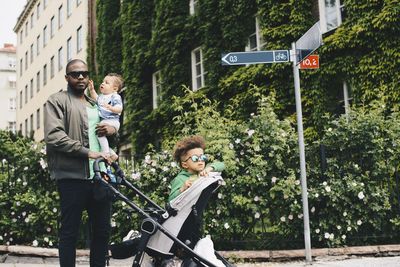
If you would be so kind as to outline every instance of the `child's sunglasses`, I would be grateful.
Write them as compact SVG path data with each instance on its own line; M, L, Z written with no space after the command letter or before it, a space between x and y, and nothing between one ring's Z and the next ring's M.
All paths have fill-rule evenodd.
M83 78L85 78L89 76L89 71L72 71L66 74L76 79L80 77L81 74Z
M186 160L186 161L190 159L194 162L198 162L200 160L204 162L205 162L209 159L208 158L206 155L196 156L198 155L193 155Z

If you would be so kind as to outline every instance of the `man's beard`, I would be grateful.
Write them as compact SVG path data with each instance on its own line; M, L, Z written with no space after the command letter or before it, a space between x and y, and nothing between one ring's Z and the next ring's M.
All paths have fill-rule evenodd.
M87 87L86 85L84 88L80 88L72 85L70 84L69 83L69 87L75 92L79 94L83 94Z

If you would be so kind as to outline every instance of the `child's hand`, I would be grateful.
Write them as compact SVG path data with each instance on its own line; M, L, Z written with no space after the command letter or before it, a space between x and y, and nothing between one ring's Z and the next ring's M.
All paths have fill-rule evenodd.
M88 83L89 89L90 91L94 90L94 85L92 80L89 80L89 85Z
M181 187L180 191L181 193L190 187L194 183L195 179L193 178L189 178L189 179L185 181L184 185Z
M108 104L104 104L103 107L111 111L112 106Z
M206 176L215 169L212 167L208 167L206 168L198 174L200 175L198 176Z

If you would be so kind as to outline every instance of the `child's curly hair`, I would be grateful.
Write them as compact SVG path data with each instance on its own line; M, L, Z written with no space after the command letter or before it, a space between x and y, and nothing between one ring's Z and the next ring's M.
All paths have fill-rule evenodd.
M205 139L201 136L197 135L193 136L187 137L184 138L176 144L173 156L176 162L181 166L182 157L190 150L196 148L201 148L204 150L206 147L206 143Z

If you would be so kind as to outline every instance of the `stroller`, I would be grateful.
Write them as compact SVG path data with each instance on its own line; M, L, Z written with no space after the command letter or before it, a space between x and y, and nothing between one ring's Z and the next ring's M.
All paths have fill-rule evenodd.
M101 196L113 201L121 200L131 207L130 212L137 212L144 218L140 227L140 236L123 242L118 244L110 245L111 258L122 259L134 256L133 267L141 266L143 258L145 253L153 258L153 265L157 267L170 266L172 260L175 255L185 256L183 261L180 267L190 267L203 266L218 267L220 266L235 267L215 251L214 251L217 261L211 261L193 250L200 237L201 216L211 194L219 185L218 182L223 179L219 176L215 176L197 180L193 186L186 190L168 204L165 210L150 199L125 179L123 172L116 163L112 163L115 178L111 179L109 174L100 171L99 162L107 163L105 159L101 158L95 161L93 165L95 183L99 190ZM116 185L121 185L131 190L143 200L147 202L151 207L142 209L117 190Z

